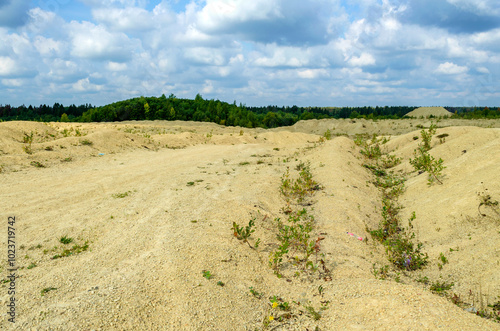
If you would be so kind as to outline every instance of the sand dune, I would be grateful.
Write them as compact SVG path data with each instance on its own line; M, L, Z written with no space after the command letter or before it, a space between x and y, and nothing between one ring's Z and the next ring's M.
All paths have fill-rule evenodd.
M500 218L486 208L480 216L478 192L487 192L495 200L500 200L500 121L441 120L436 135L449 134L442 143L434 137L430 154L445 161L443 185L427 186L426 175L414 172L408 161L419 142L419 126L429 126L429 120L407 119L394 121L339 120L303 121L291 127L270 130L224 127L213 124L190 122L52 123L0 122L1 218L16 217L17 264L21 267L16 285L17 315L15 327L4 318L0 324L5 329L102 330L261 330L272 312L269 297L278 296L292 306L290 319L270 321L269 330L407 329L412 330L500 330L500 324L469 313L500 301ZM385 135L391 139L383 148L404 160L393 170L407 174L406 190L400 201L404 220L415 210L415 232L431 262L422 271L391 273L388 280L376 279L372 268L388 264L384 249L368 235L366 228L375 228L380 220L381 201L379 190L372 185L373 177L352 138L361 133ZM314 179L323 187L311 198L309 209L316 221L314 235L325 237L320 246L332 278L324 280L314 275L278 279L267 264L276 239L271 230L274 218L283 217L284 200L279 191L281 177L288 167L293 170L300 162L309 162ZM455 283L451 290L468 305L459 307L415 279L424 278ZM250 243L259 237L262 243L254 250L234 237L231 223L246 225L254 216L257 224ZM87 242L88 250L57 259L50 258L76 245L83 247ZM316 321L305 307L309 303L317 311L328 300L328 306ZM1 305L8 303L7 284L2 284ZM319 142L326 129L330 131L333 139ZM68 246L58 241L63 235L74 239ZM264 295L260 299L250 294L250 286ZM447 257L448 263L438 267L440 253ZM366 240L359 241L345 233L352 232ZM203 270L211 271L212 279L203 278ZM33 132L32 146L23 140ZM2 252L7 252L6 240L1 242ZM8 274L4 258L1 273Z

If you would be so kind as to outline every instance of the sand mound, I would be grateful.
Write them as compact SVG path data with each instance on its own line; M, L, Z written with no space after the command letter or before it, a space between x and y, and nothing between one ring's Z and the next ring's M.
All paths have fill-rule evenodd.
M469 122L440 122L437 134L448 134L443 141L433 137L431 155L445 160L443 185L427 186L426 174L414 172L408 161L419 142L419 125L429 126L430 120L407 119L398 121L330 120L299 122L293 127L270 130L223 127L211 124L174 122L78 123L0 123L0 181L5 189L0 192L1 218L16 217L16 262L19 267L16 283L16 325L3 318L0 322L1 329L104 330L252 330L264 328L282 330L394 329L500 330L500 325L471 313L498 302L500 293L500 217L488 208L479 208L478 192L488 192L494 201L500 200L500 180L497 166L500 159L500 129L471 127ZM372 239L366 228L376 228L381 218L381 197L357 145L346 135L388 133L397 132L384 147L404 161L394 169L407 175L406 190L400 199L404 220L415 210L414 231L430 261L425 269L415 272L390 273L391 277L383 281L373 275L388 262L384 247ZM324 237L318 257L332 273L325 278L299 271L296 277L292 263L284 265L285 278L278 278L269 267L270 254L276 247L275 219L287 220L282 208L287 205L279 190L287 168L294 176L302 163L309 163L314 179L323 187L299 207L308 209L315 219L314 237ZM420 281L426 278L431 282L455 283L448 292L468 304L460 307L446 298L433 293ZM232 224L246 225L255 218L256 230L249 239L253 246L260 237L260 246L254 250L233 236ZM276 296L291 305L291 311L272 308L269 298ZM31 155L25 152L24 132L34 132ZM88 244L88 249L59 258L55 256ZM5 306L10 299L4 282L0 302ZM333 139L319 142L325 130L331 130ZM62 236L74 238L70 245L59 242ZM8 274L5 258L1 265L2 274ZM6 241L0 241L0 248L7 253ZM349 235L347 231L363 238L363 242ZM500 121L490 122L484 125L498 126ZM44 168L32 164L33 160L44 164ZM448 262L440 266L442 253ZM212 277L204 277L203 271L210 271Z
M453 114L448 111L442 107L421 107L412 111L405 115L407 117L419 118L424 117L422 118L427 118L431 116L436 117L448 117L452 115Z

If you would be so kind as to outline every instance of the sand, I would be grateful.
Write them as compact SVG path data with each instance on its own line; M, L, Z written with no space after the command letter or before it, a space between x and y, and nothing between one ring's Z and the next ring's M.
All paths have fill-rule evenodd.
M426 175L414 172L408 161L417 145L420 127L430 125L428 120L408 119L387 121L345 120L302 121L291 127L270 130L224 127L208 123L184 122L58 123L0 122L0 197L4 236L0 251L7 257L7 217L15 215L16 263L20 268L16 282L16 324L11 324L3 313L0 328L24 330L262 330L273 311L269 297L277 296L292 306L290 319L269 322L267 330L336 330L347 329L426 330L500 330L500 324L470 313L500 300L500 218L484 207L480 216L478 192L485 192L500 201L500 121L441 120L437 134L448 133L444 142L434 137L430 154L445 161L443 185L427 186ZM373 175L362 165L366 162L352 138L356 133L376 133L391 138L383 147L404 160L393 170L407 174L406 190L400 199L404 220L415 210L415 233L430 261L424 270L397 274L393 270L385 281L375 277L372 270L388 264L383 246L371 239L365 228L375 228L380 220L381 199L379 190L372 185ZM294 175L296 165L308 162L315 180L323 187L310 198L308 209L317 221L313 234L324 237L320 247L331 276L319 279L318 273L279 279L268 266L269 254L277 242L272 230L274 219L283 216L285 201L280 194L281 177L288 167ZM429 290L429 286L415 280L425 276L432 282L454 282L451 291L465 302L461 307ZM260 237L260 247L253 249L233 236L232 223L246 225L254 217L257 226L249 241L253 246ZM74 245L84 246L87 241L89 249L66 257L51 259ZM0 290L0 300L4 310L9 298L7 282ZM22 140L33 132L32 155L24 150L30 146ZM318 142L326 129L331 131L332 140ZM317 321L305 307L309 304L321 315ZM58 240L65 235L74 241L66 246ZM7 276L7 264L3 258L1 274ZM441 252L449 261L439 268ZM261 299L251 294L249 287L262 294ZM212 279L203 278L203 271L210 271ZM347 231L362 237L363 241L347 235ZM293 266L287 266L286 275L293 274Z
M432 115L432 116L437 117L448 117L452 115L452 113L447 110L443 107L420 107L404 115L408 117L419 118L426 118Z

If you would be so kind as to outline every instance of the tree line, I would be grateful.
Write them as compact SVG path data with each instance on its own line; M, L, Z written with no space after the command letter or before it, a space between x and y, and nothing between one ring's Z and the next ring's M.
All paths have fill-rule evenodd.
M401 118L416 108L412 106L358 107L314 107L282 106L248 107L243 104L229 103L214 99L206 100L199 94L193 99L178 98L172 94L167 98L164 94L160 97L138 97L113 103L103 106L95 107L90 104L64 106L58 102L52 106L42 105L38 107L28 106L12 107L8 105L0 106L0 120L6 121L13 120L30 120L48 122L52 121L73 122L108 122L132 120L175 120L209 122L227 126L238 126L252 128L258 127L269 128L292 125L301 120L330 118L373 119L397 119ZM446 107L457 118L500 118L500 108L454 107Z

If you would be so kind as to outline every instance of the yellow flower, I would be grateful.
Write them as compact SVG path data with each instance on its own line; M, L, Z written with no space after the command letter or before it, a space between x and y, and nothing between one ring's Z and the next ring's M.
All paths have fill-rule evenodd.
M273 302L272 307L272 308L276 308L278 305L278 303L277 302Z
M271 316L269 316L269 320L272 321L274 320L274 318L271 314Z

